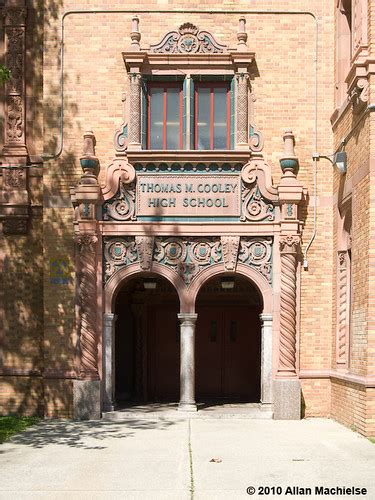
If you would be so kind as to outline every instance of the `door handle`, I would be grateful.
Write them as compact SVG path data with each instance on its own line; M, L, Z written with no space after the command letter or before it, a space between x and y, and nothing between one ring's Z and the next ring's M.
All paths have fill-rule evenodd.
M229 335L231 342L235 342L237 337L237 323L236 321L232 321L230 322Z
M211 321L210 330L210 342L216 342L217 338L217 321Z

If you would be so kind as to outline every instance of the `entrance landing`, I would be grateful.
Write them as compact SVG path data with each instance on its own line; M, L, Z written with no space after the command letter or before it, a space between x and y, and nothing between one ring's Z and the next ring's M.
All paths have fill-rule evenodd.
M193 418L205 419L214 418L230 419L231 418L258 419L273 419L273 412L270 405L263 405L259 403L247 403L217 404L197 403L198 411L194 412L178 411L178 403L153 403L151 404L136 404L128 405L111 412L103 412L102 416L104 420L108 420L113 421L127 419L162 419L166 418L170 419Z

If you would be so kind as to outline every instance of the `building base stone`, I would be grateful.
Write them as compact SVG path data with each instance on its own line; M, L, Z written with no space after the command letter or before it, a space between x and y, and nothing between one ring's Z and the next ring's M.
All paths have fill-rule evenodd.
M299 379L287 380L274 380L274 420L301 420L301 387Z
M73 389L74 418L78 420L96 420L101 418L101 408L100 385L100 380L74 380Z
M196 412L197 410L197 405L194 403L188 403L180 402L178 407L178 411L189 412Z

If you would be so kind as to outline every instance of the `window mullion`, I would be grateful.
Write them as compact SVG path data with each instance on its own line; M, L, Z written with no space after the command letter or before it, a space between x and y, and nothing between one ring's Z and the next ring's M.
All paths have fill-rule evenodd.
M230 93L229 88L227 88L226 99L226 112L227 132L227 149L230 149Z
M168 89L164 88L163 99L163 149L166 150L167 148L167 90Z
M210 149L213 150L214 148L214 87L211 87L210 90Z
M150 149L151 149L151 90L149 87L147 90L147 99L148 103L147 110L147 148Z
M180 118L179 123L180 123L179 130L180 128L179 137L179 149L182 149L183 147L183 122L182 124L183 118L183 92L182 87L179 91L179 99L180 105L179 116ZM186 116L185 119L186 121Z

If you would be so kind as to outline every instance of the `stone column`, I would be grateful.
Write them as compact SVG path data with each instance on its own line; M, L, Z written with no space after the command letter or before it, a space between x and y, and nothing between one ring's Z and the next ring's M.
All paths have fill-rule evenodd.
M248 85L249 75L246 73L236 73L237 85L237 147L244 149L249 149L248 132Z
M82 233L76 236L76 241L79 247L79 298L81 317L79 332L80 363L78 379L74 381L73 404L74 402L74 417L81 420L92 419L99 419L101 414L100 395L100 383L98 369L97 319L96 309L97 305L96 296L96 283L97 275L96 271L97 247L97 236L94 234Z
M195 325L197 317L197 314L187 313L180 313L178 316L180 323L181 340L180 345L181 352L180 359L180 395L179 410L184 411L196 411L197 409L195 399Z
M279 357L278 376L285 378L293 378L297 376L296 371L296 275L297 253L299 242L299 237L288 236L280 239L281 266L281 283L280 306L280 338Z
M272 388L273 384L272 377L272 343L273 327L272 314L260 314L261 323L261 404L270 404L273 402L272 395Z
M141 149L141 75L138 73L129 73L130 87L130 108L129 131L129 140L128 149Z
M79 292L81 310L80 345L81 362L80 365L80 379L87 380L95 380L99 379L98 368L97 336L96 305L96 281L97 277L96 268L96 251L97 239L96 235L88 234L81 234L76 237L80 252L80 269Z
M115 324L117 317L114 313L105 313L103 316L103 336L104 354L103 358L104 378L104 396L103 411L113 411L115 402L115 358L114 354L115 342Z
M275 399L274 418L279 419L300 419L301 411L301 391L296 369L296 276L297 254L299 246L299 236L288 235L280 238L281 266L280 314L279 359L277 377L274 385L275 393Z

